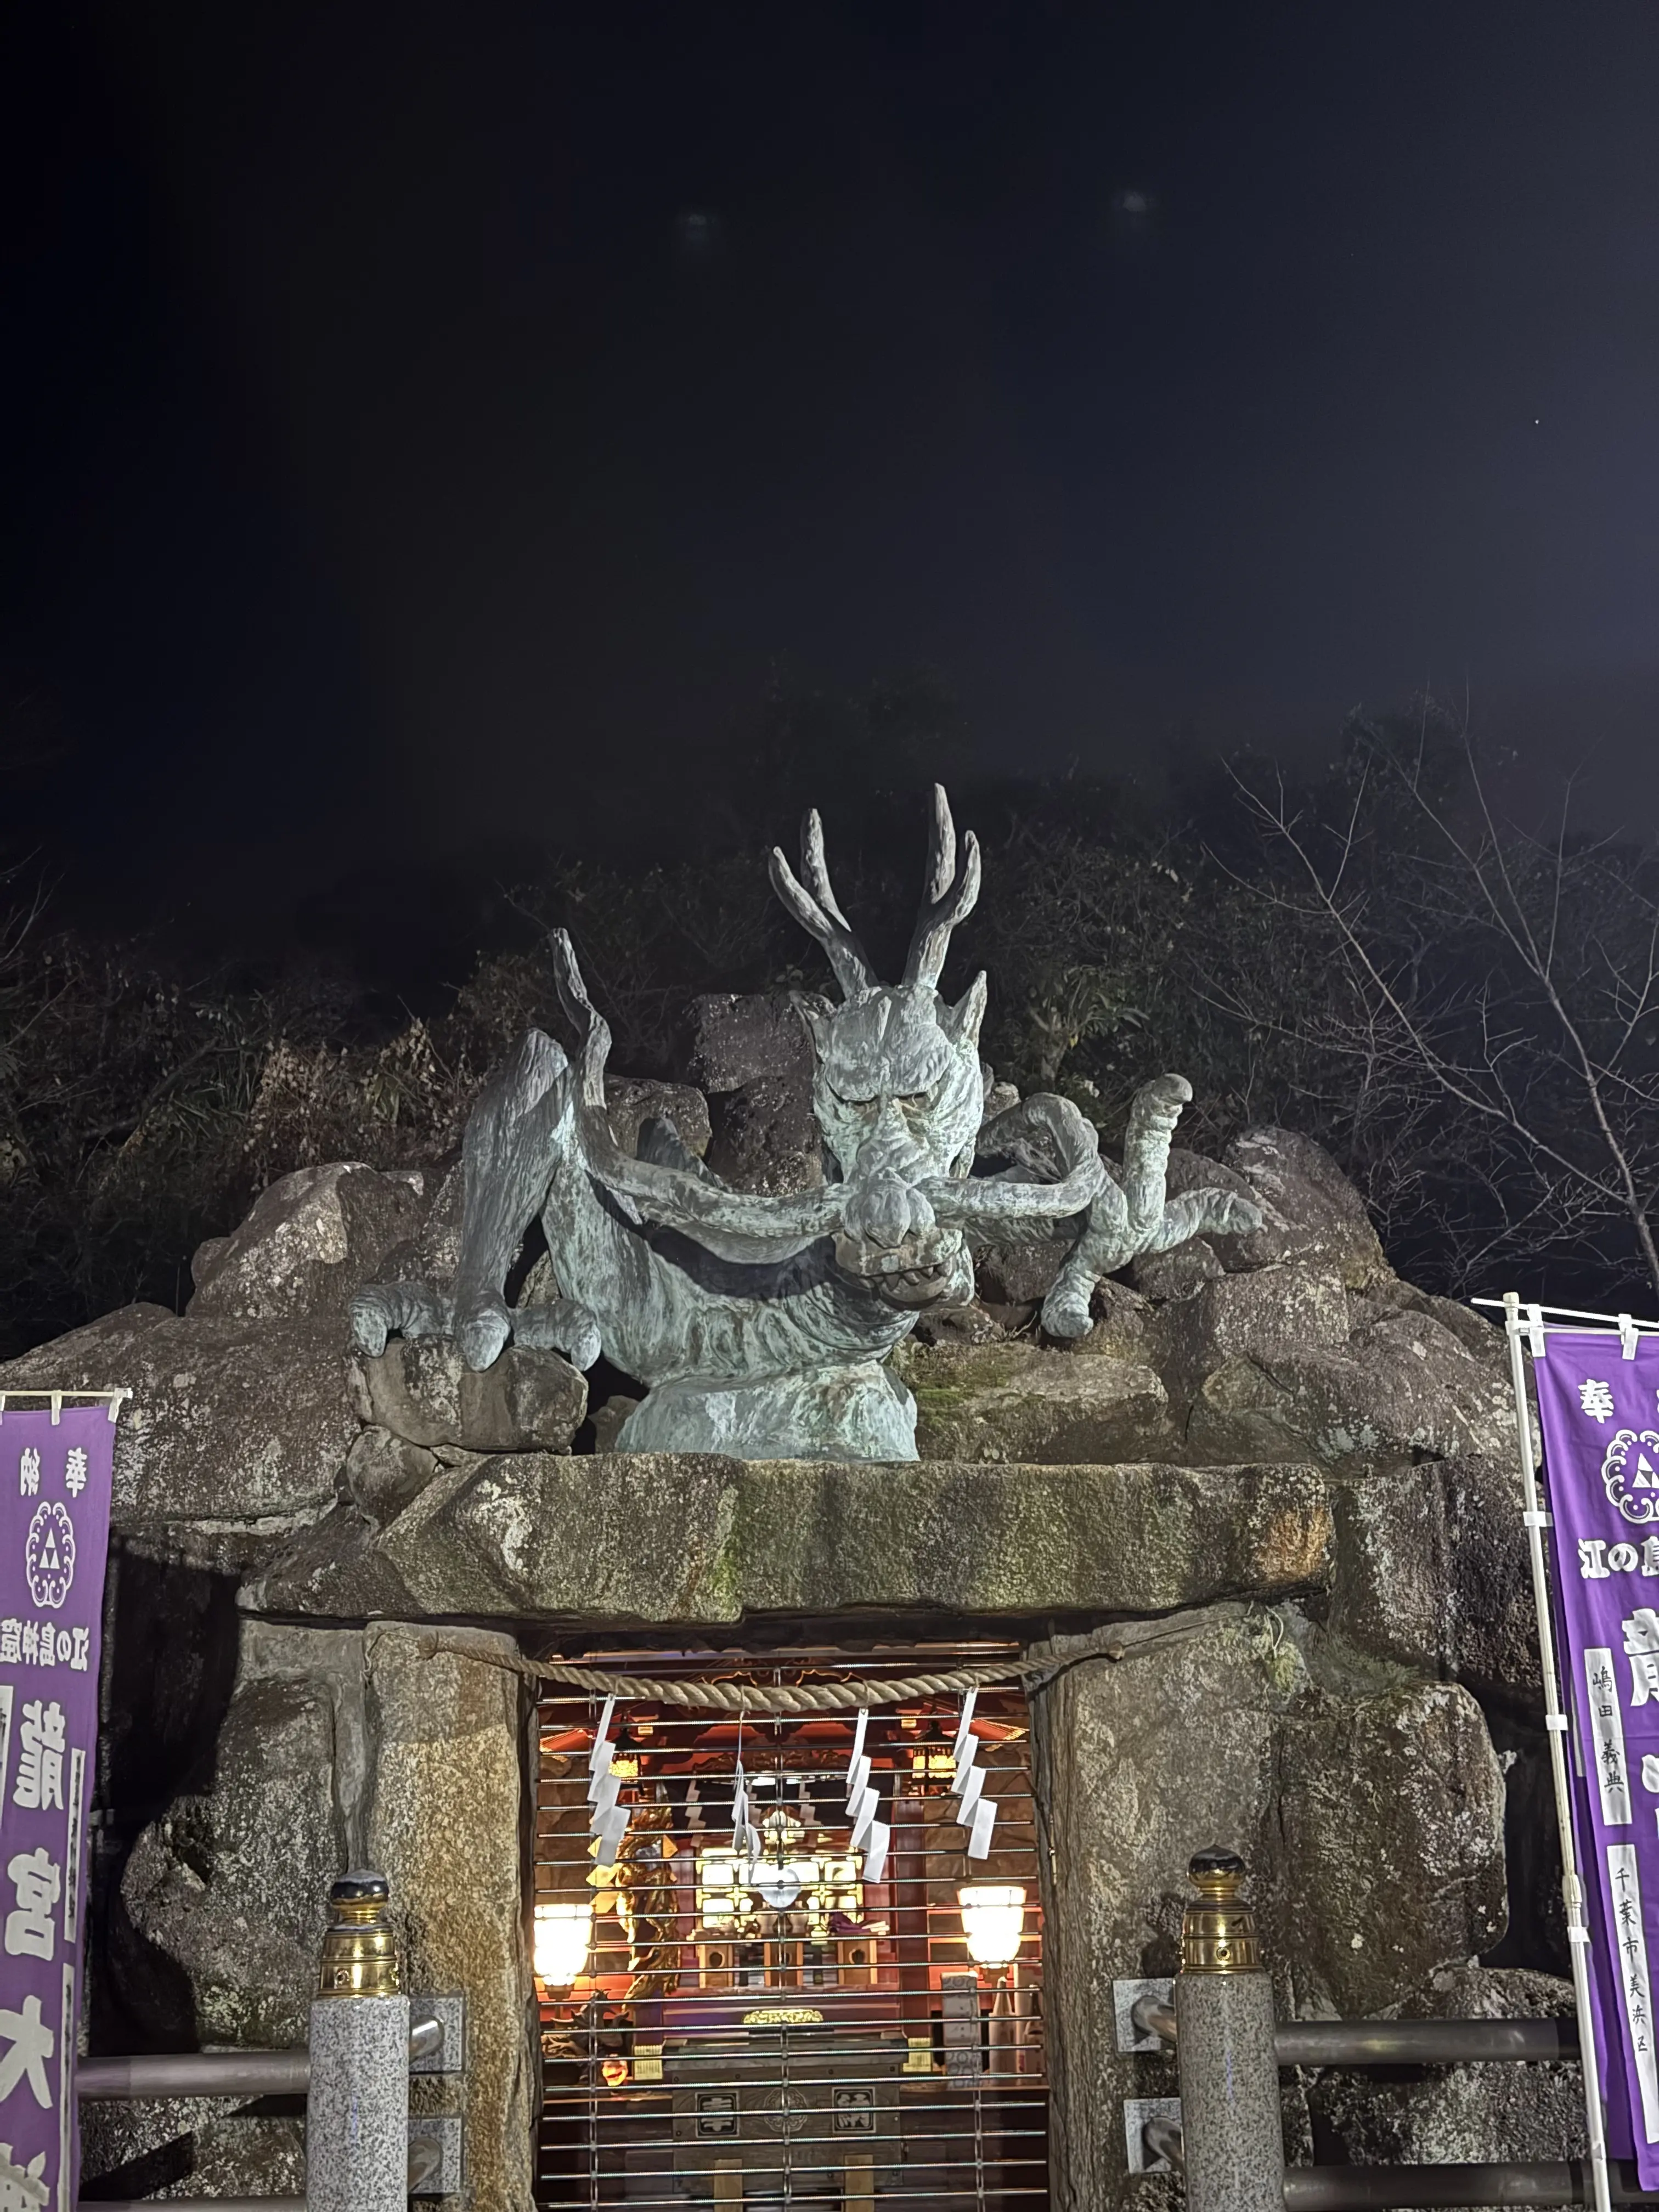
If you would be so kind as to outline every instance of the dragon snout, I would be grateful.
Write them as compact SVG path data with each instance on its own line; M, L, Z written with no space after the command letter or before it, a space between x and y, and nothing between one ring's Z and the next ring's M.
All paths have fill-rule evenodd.
M847 1272L876 1288L884 1302L901 1309L915 1310L971 1293L971 1273L960 1231L939 1225L927 1195L898 1172L884 1170L866 1175L850 1188L840 1231L835 1240L837 1261Z
M885 1249L896 1249L919 1233L934 1226L934 1212L927 1197L895 1170L884 1168L851 1185L843 1213L845 1232L860 1242Z

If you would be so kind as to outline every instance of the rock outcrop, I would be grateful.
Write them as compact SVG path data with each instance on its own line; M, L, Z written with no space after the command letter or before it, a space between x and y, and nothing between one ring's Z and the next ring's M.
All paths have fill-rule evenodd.
M520 1893L525 1689L511 1666L521 1635L647 1627L738 1638L749 1619L998 1624L1053 1665L1032 1692L1037 1777L1054 1853L1045 1914L1056 2181L1065 2203L1104 2206L1125 2197L1120 2099L1170 2091L1164 2061L1115 2053L1111 1980L1172 1968L1188 1856L1223 1839L1249 1857L1282 2008L1313 2014L1561 2007L1552 1824L1507 1370L1496 1330L1394 1278L1356 1194L1309 1139L1267 1129L1242 1136L1220 1163L1175 1153L1169 1187L1247 1190L1267 1210L1262 1229L1149 1256L1097 1291L1090 1334L1062 1346L1037 1332L1061 1243L983 1250L975 1304L932 1315L893 1363L918 1402L919 1463L887 1466L615 1454L629 1380L600 1370L592 1418L586 1380L558 1355L515 1349L476 1376L438 1339L355 1356L344 1315L353 1289L376 1276L453 1274L462 1190L458 1170L392 1174L342 1163L283 1177L231 1235L202 1248L188 1314L131 1307L0 1368L0 1389L132 1386L118 1436L94 2046L286 2043L301 2036L327 1879L364 1856L392 1872L418 1988L465 1987L483 2053L465 2087L477 2201L528 2209L532 2075ZM786 998L700 1001L691 1070L701 1086L613 1085L612 1121L672 1118L684 1143L749 1188L797 1188L820 1172L799 1018ZM1577 2076L1557 2066L1310 2078L1291 2101L1352 2159L1575 2155ZM300 2185L294 2122L184 2106L90 2116L88 2175L118 2194L161 2185L289 2194Z
M388 1255L412 1236L424 1212L425 1176L416 1170L384 1176L361 1164L343 1163L298 1170L270 1185L232 1236L203 1243L191 1261L195 1291L188 1310L193 1316L261 1320L345 1312L355 1291L377 1278Z

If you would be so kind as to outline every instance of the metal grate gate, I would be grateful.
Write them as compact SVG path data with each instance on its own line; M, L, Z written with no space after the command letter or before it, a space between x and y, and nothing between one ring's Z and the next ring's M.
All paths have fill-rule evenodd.
M1047 2100L1041 2005L1041 1922L1026 1705L1018 1689L981 1689L972 1725L995 1819L987 1856L969 1860L951 1792L960 1700L942 1698L871 1710L864 1745L890 1839L884 1867L873 1864L847 1812L845 1778L856 1715L723 1714L636 1701L617 1704L610 1768L629 1820L614 1867L603 1867L589 1826L588 1767L603 1701L579 1692L544 1700L535 1878L544 2090L538 2197L546 2208L738 2206L762 2199L873 2212L873 2199L925 2201L940 2212L1042 2202L1047 2196ZM733 1653L584 1653L583 1664L658 1680L690 1674L732 1683L890 1679L1011 1655L1013 1646L989 1644ZM733 1796L740 1769L750 1798L744 1850L733 1847Z

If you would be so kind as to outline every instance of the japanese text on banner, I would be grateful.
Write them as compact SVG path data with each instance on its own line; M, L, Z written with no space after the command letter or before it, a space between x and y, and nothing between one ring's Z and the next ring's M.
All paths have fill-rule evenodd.
M87 1871L86 1838L96 1727L99 1650L115 1430L106 1403L0 1411L0 2212L72 2212L78 2192L78 2133L73 2072L79 2019Z

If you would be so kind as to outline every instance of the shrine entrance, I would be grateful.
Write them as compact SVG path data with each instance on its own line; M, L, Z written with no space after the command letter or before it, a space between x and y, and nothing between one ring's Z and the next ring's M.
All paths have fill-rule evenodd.
M543 1701L534 1904L544 2091L537 2195L549 2212L787 2203L872 2212L876 2197L958 2212L1046 2203L1048 2101L1041 1998L1042 1934L1028 1712L1018 1686L977 1689L961 1763L984 1774L956 1796L963 1695L912 1696L859 1713L749 1711L740 1692L795 1685L904 1680L1017 1656L1012 1644L834 1646L803 1644L765 1652L574 1650L565 1655L611 1677L720 1684L737 1701L713 1710L635 1695L556 1694ZM848 1810L848 1763L863 1786Z

